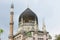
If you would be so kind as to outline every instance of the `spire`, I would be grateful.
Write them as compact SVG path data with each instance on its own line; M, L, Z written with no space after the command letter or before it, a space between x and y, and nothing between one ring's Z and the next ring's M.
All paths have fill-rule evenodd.
M21 25L23 25L23 16L21 19Z
M11 5L11 8L14 8L13 2Z
M47 38L47 36L46 27L45 22L43 18L43 25L42 29L44 33L43 38L43 40L46 40Z
M27 8L29 8L29 0L27 0Z
M11 6L11 8L14 8L13 1L14 0L10 0L12 1Z
M35 26L37 24L36 17L35 19Z
M37 22L35 17L35 24L34 22L35 28L34 26L36 33L38 31L38 27Z
M12 1L11 8L14 8L13 0Z
M46 27L44 19L43 20L43 25L42 30L45 32L46 31Z
M14 7L13 0L12 0L10 12L14 12Z

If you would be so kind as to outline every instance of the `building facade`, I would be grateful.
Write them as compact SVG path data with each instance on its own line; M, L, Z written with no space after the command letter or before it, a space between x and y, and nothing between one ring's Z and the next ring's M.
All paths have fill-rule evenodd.
M46 27L44 21L43 22L42 32L40 29L39 31L38 23L38 19L35 13L29 8L28 8L20 15L18 21L19 19L18 23L19 25L18 26L18 30L16 34L14 36L13 33L14 21L13 22L14 10L13 12L14 8L14 5L12 3L11 7L10 16L10 29L9 33L10 31L9 36L9 40L51 40L52 38L50 34L48 34L50 33L46 31Z

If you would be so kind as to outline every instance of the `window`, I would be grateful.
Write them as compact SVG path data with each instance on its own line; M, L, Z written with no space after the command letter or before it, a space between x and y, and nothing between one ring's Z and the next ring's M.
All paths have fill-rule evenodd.
M38 40L43 40L43 38L38 38Z
M33 39L34 40L35 40L34 36Z

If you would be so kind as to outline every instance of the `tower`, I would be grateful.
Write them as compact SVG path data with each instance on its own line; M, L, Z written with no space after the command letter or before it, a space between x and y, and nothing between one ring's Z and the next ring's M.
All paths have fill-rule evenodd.
M42 30L42 31L46 32L46 28L45 21L43 18Z
M9 36L9 40L13 40L13 26L14 24L13 19L14 11L13 13L14 7L12 2L11 6L10 15L10 27Z
M47 37L46 26L43 18L43 25L42 30L44 35L43 38L45 40L47 40Z
M35 27L35 31L38 31L38 25L36 19L35 20L35 24L34 22Z

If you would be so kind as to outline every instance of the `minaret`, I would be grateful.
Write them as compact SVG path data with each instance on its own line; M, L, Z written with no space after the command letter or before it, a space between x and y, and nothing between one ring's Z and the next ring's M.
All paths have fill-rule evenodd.
M21 22L22 30L20 31L24 31L23 22L23 17L21 18Z
M21 25L23 25L23 16L21 19Z
M43 18L43 24L42 31L46 32L46 26Z
M46 40L47 38L46 26L43 18L43 25L42 29L43 33L44 34L43 39Z
M9 40L13 40L13 26L14 24L13 19L14 11L13 13L14 7L12 2L11 6L10 15L10 27L9 36Z
M34 22L35 27L35 31L38 31L38 25L35 17L35 24Z
M38 26L36 18L35 19L35 24L34 22L35 28L35 40L38 40Z

